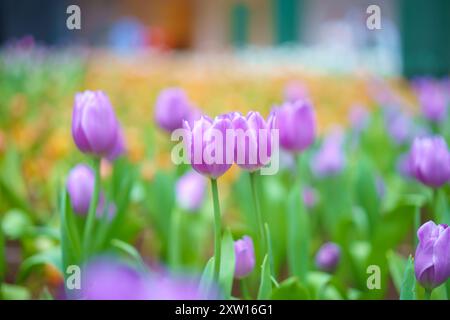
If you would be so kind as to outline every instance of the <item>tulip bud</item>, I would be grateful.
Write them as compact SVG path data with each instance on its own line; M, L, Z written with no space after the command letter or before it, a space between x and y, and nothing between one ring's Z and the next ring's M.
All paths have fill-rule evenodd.
M257 112L252 111L245 117L236 113L232 115L232 123L235 135L234 162L240 167L245 170L254 171L264 166L270 161L271 151L271 119L267 123L262 116Z
M328 242L321 247L318 252L315 259L317 268L320 270L331 273L335 271L339 263L340 259L340 250L339 246L332 242Z
M101 257L89 262L85 267L82 274L83 276L81 290L81 295L83 299L92 300L145 300L150 299L151 287L148 277L146 274L115 258Z
M414 261L415 274L418 282L425 288L428 290L432 290L446 281L450 276L450 228L445 224L436 225L433 221L429 221L422 225L417 232L419 243L416 250Z
M78 214L83 215L87 214L89 209L90 203L94 188L95 178L93 170L88 166L84 164L78 164L71 170L68 176L66 185L69 195L73 211Z
M162 91L158 96L155 107L155 115L157 124L163 129L169 132L179 128L182 128L184 120L191 120L191 110L190 103L186 94L182 89L176 88L169 88Z
M342 146L343 142L343 137L341 131L336 131L325 138L325 139L320 149L316 154L312 162L312 169L316 176L321 177L330 176L335 175L339 173L343 170L346 161L344 151Z
M102 91L86 91L85 92L76 94L72 119L72 135L75 143L80 151L100 157L105 157L111 154L118 144L120 126L115 115L114 111L108 98Z
M254 247L252 239L248 236L244 236L242 239L235 241L234 247L235 251L235 275L234 273L235 278L242 278L246 276L252 272L254 268L255 264L255 258Z
M445 85L438 82L428 79L422 79L416 83L415 87L417 94L422 113L423 113L424 117L431 121L435 122L439 122L445 120L447 116L447 110L449 102L449 99L445 91Z
M314 141L316 134L316 123L314 110L311 104L303 100L299 100L293 103L286 103L279 107L273 109L274 123L274 128L279 130L280 145L286 150L296 152L301 152L310 146Z
M450 180L450 154L445 140L439 136L434 137L422 138L416 138L411 149L409 158L411 170L417 180L430 187L437 188L442 186Z
M194 121L192 128L186 120L183 127L187 130L187 136L185 140L188 158L194 170L205 176L215 179L223 175L231 166L233 162L233 153L232 146L228 145L226 136L228 130L232 130L232 125L231 120L227 117L216 117L214 121L207 117L203 116L198 120Z
M201 175L194 171L190 171L182 176L176 183L176 199L179 206L183 209L190 211L196 211L200 208L202 204L204 199L206 186L206 182L205 178Z
M291 81L286 84L286 85L284 89L284 95L285 101L290 102L294 102L298 100L303 100L308 98L308 91L304 84L300 82L296 81Z
M303 201L306 207L308 208L312 208L316 205L317 201L317 194L315 189L311 187L307 186L306 185L303 189L302 195Z

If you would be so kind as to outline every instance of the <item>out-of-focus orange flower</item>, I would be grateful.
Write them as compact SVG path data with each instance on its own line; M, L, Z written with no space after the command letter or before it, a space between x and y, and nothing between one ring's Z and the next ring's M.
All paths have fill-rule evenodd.
M45 264L44 268L44 272L46 281L49 285L53 287L57 287L61 285L62 284L64 280L63 276L58 269L54 266L50 264Z

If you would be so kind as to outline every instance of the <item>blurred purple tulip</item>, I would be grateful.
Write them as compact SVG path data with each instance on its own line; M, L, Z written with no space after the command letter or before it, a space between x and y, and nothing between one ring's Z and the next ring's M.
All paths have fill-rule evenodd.
M316 205L317 201L317 193L315 189L311 187L307 186L306 185L303 189L302 195L303 201L306 207L308 208L312 208Z
M414 259L415 274L418 282L427 290L431 290L444 283L450 276L450 228L445 224L436 225L433 221L428 221L419 228L417 235L419 240Z
M80 151L100 157L107 157L113 154L112 159L117 153L117 149L120 144L120 126L108 97L102 91L87 91L75 94L75 100L72 118L72 135L75 143Z
M408 115L397 109L386 109L385 116L385 120L387 131L392 140L397 144L401 145L402 144L408 143L414 134L414 127L412 122Z
M349 120L352 128L357 132L360 132L366 128L369 122L370 115L368 111L364 106L360 105L353 105L350 110L349 116Z
M430 187L437 188L447 183L450 179L450 154L445 140L439 136L433 136L435 137L416 138L413 143L410 153L409 159L410 161L409 165L412 172L417 180Z
M194 115L191 114L192 110L190 103L186 94L181 88L169 88L162 91L158 96L155 107L155 118L158 125L163 129L170 133L174 130L182 127L185 120L193 120L190 118Z
M93 192L95 180L94 171L88 166L84 164L79 164L70 170L67 180L66 185L73 211L79 215L85 215L88 213ZM115 215L117 210L115 204L111 202L107 202L102 192L100 192L98 204L96 211L97 218L101 218L106 212L108 220L111 220Z
M417 94L422 113L423 113L424 117L431 121L436 122L440 122L446 119L447 115L447 111L450 100L448 95L445 91L445 85L436 80L428 79L421 79L416 82L414 86Z
M327 136L324 141L320 149L316 154L312 162L312 169L316 176L320 177L331 176L339 174L343 169L346 163L345 154L343 148L343 134L339 131L335 131Z
M203 293L199 288L199 281L196 277L182 276L178 276L162 274L156 274L151 277L149 284L149 299L154 300L210 300L219 298L218 291L214 288L210 289L207 294Z
M240 168L251 171L257 170L265 165L270 161L271 151L271 135L272 117L266 122L264 118L257 112L250 111L245 117L237 113L232 114L232 123L235 134L235 138L234 161Z
M151 298L151 289L148 276L129 265L116 259L102 257L88 263L82 273L82 278L81 295L83 299L92 300L145 300Z
M337 244L330 242L323 244L319 250L317 254L315 259L316 265L319 270L331 273L335 271L339 263L341 254L339 246Z
M231 166L233 162L233 157L234 153L233 146L228 144L226 139L228 130L232 130L232 122L228 117L220 116L215 118L214 121L207 117L203 116L200 119L195 121L192 128L186 120L184 123L184 127L188 132L185 142L187 151L188 158L194 170L205 176L215 179L223 175Z
M296 81L291 81L286 84L286 85L284 89L284 97L285 101L293 103L294 102L298 100L301 100L308 99L308 91L304 84L300 82Z
M274 119L274 124L273 128L279 130L279 138L281 147L289 151L296 152L300 152L306 149L314 142L316 135L316 121L314 109L310 103L304 100L299 100L293 103L286 103L279 107L275 107L272 112Z
M90 203L94 188L94 179L95 181L94 171L88 166L84 164L78 164L70 171L67 180L66 185L68 193L70 198L73 211L78 214L83 215L87 214L89 209Z
M199 210L204 200L206 188L206 179L201 175L195 171L191 171L186 173L177 181L176 186L176 199L178 204L180 208L193 212Z
M121 127L119 127L118 134L118 136L115 143L113 147L106 156L107 160L111 162L115 160L117 158L122 155L126 152L125 138Z
M234 277L239 279L245 277L250 274L253 270L255 265L255 255L253 241L249 236L244 236L243 238L238 240L234 242L235 256L235 270Z

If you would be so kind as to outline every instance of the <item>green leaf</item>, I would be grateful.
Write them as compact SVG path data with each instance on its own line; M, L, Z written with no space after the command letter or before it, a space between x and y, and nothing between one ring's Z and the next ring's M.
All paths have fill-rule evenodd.
M221 245L221 261L219 277L219 284L223 291L224 297L225 299L229 299L231 295L233 280L234 275L235 263L234 242L230 231L228 230L224 233Z
M307 286L308 284L309 291L315 299L321 299L324 291L331 279L331 275L327 273L317 271L313 271L308 273L307 282Z
M275 287L271 296L271 299L276 300L305 300L309 299L309 294L307 288L301 285L297 277L291 277L282 282L276 289Z
M208 294L214 281L214 257L211 257L208 261L205 267L200 280L199 289L200 292L203 297L208 297Z
M367 214L369 222L369 228L372 236L374 233L380 217L380 203L378 194L376 189L376 185L375 178L373 172L373 168L367 159L360 161L360 163L355 188L356 186L356 192L357 200L360 206L364 209Z
M136 248L129 244L121 240L117 239L112 239L111 242L111 246L115 248L129 256L129 257L133 259L136 264L141 270L145 270L147 269L145 264Z
M391 277L396 288L398 293L400 293L403 277L404 271L406 266L407 260L398 254L391 250L387 252L387 258Z
M36 254L25 259L22 263L19 270L17 278L18 278L17 282L22 282L27 276L33 268L46 264L50 264L57 268L61 273L61 274L65 275L65 268L62 263L61 256L61 251L59 247L56 247L49 250L42 252Z
M288 198L288 208L287 212L288 216L288 227L287 234L288 240L287 244L288 248L288 261L289 269L291 274L298 277L302 282L306 281L306 277L309 267L309 250L310 240L309 217L300 200L300 192L298 186L296 186L291 191Z
M270 264L268 260L268 256L266 255L265 255L261 268L262 268L261 275L260 285L257 297L258 300L266 300L270 298L272 291L272 284L270 268Z
M400 300L415 300L415 289L416 281L414 271L413 257L410 255L407 262L404 272L401 288L400 295Z
M447 202L448 198L443 189L442 188L437 190L437 193L435 203L434 217L436 217L436 220L440 223L450 224L450 213Z
M3 232L6 237L14 240L19 239L28 231L32 224L30 219L26 213L20 210L16 209L11 209L13 210L8 211L3 218L2 222L2 226Z
M29 290L25 287L22 286L3 283L0 288L1 291L0 296L5 300L27 300L31 299L31 294Z

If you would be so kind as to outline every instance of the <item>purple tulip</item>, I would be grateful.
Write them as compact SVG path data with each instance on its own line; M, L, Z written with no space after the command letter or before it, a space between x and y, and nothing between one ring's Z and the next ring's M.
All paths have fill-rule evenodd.
M169 88L162 91L158 96L155 107L155 116L157 124L163 129L169 132L171 132L177 129L182 128L184 120L191 120L191 105L185 92L179 88Z
M215 179L223 175L232 165L234 152L232 144L227 143L227 131L232 129L232 123L230 119L224 116L216 117L213 122L209 117L202 116L199 120L195 121L192 128L186 120L183 125L188 132L185 140L188 158L194 170L205 176Z
M312 208L316 205L317 201L317 193L315 189L311 187L307 186L306 185L303 189L302 197L304 203L307 208Z
M422 79L417 82L415 86L416 91L423 115L429 120L435 122L439 122L445 120L447 115L447 110L449 102L449 98L445 90L445 86L438 81L434 81L430 79Z
M154 300L206 300L219 298L218 290L215 288L210 289L207 295L199 289L199 282L197 278L193 277L156 274L151 278L149 288L150 293L149 295L149 299Z
M201 175L194 171L190 171L185 174L177 181L176 186L176 199L178 204L181 208L192 212L199 210L203 202L205 195L206 183L206 179Z
M94 171L88 166L84 164L78 164L70 171L67 180L66 185L69 195L72 208L75 213L79 215L85 215L88 213L93 192L95 180ZM114 203L106 201L104 195L100 192L98 204L96 211L97 218L102 218L106 211L108 220L110 220L116 215L116 207Z
M246 170L253 171L260 169L270 161L271 151L271 129L273 116L272 115L266 123L265 119L257 112L252 111L245 117L237 113L231 114L235 137L235 141L234 160L239 167Z
M92 195L93 194L95 179L93 170L88 166L84 164L78 164L71 170L68 176L66 184L70 199L73 210L76 214L84 215L88 212Z
M351 126L356 132L360 132L366 128L369 122L370 115L368 111L364 106L360 105L353 105L350 110L349 115L349 119Z
M412 166L410 153L404 153L399 156L397 160L396 165L397 172L406 178L414 178L414 173L412 169Z
M319 250L317 254L315 259L316 265L319 270L331 273L335 271L339 263L340 259L340 249L338 245L332 242L328 242L323 245Z
M234 276L239 279L245 277L253 271L255 264L255 258L254 247L252 239L248 236L244 236L243 238L238 240L234 242L235 256L235 271Z
M300 82L295 81L291 81L286 84L286 85L284 89L284 95L285 101L293 103L294 102L298 100L303 100L308 98L308 91L304 84Z
M395 143L399 145L406 143L408 143L414 134L414 129L413 125L409 116L404 113L400 110L396 108L386 108L385 111L384 118L388 134Z
M342 171L345 165L346 160L343 148L343 136L341 132L337 131L326 137L320 149L314 157L312 164L312 169L316 176L320 177L331 176L336 175Z
M286 103L279 107L274 108L272 112L274 119L274 128L279 130L280 145L286 150L296 152L301 152L310 146L314 141L316 134L316 122L314 109L310 103L305 100L299 100L293 103Z
M76 94L72 118L72 135L75 143L80 151L100 157L107 157L115 154L118 147L120 136L120 126L108 97L102 91L84 91L86 92Z
M123 131L121 127L119 127L118 134L118 136L115 143L113 147L106 156L107 160L111 162L115 160L117 158L122 155L126 152L125 138L124 137Z
M140 272L131 266L116 259L115 258L98 258L87 265L83 271L82 276L82 281L81 292L82 298L89 300L145 300L151 298L151 289L149 279L147 275Z
M445 140L439 136L434 137L418 138L414 140L410 153L410 167L416 179L428 186L435 188L441 187L450 180L450 154Z
M416 250L414 261L416 278L421 285L428 290L432 290L446 281L450 276L450 228L445 224L436 225L433 221L429 221L422 225L417 232L419 243Z

